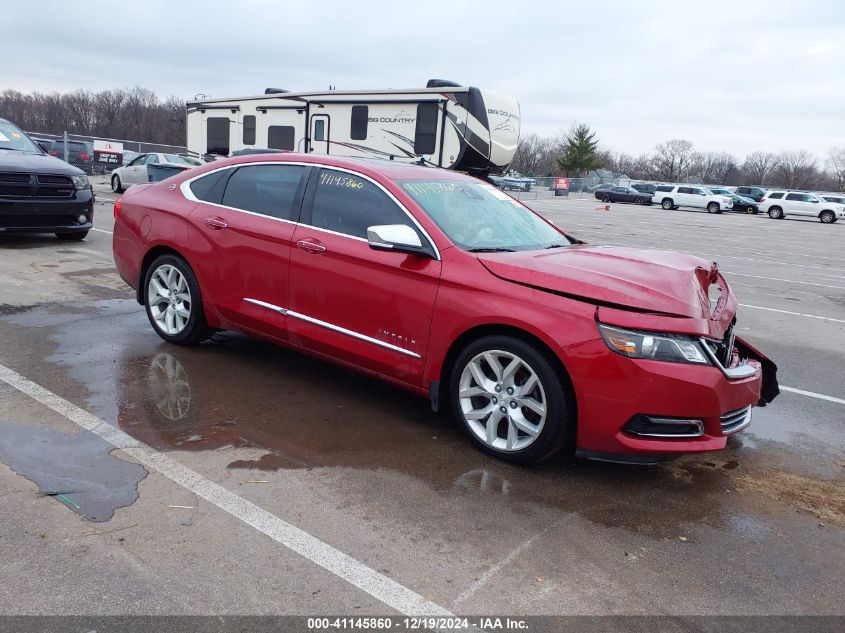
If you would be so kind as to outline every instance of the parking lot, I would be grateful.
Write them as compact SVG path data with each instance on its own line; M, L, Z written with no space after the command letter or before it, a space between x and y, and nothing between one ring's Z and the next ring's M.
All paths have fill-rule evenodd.
M326 363L235 334L220 334L195 349L163 344L114 268L111 251L113 195L104 177L96 177L96 227L82 243L62 243L50 236L0 236L0 561L0 600L6 614L411 614L843 614L842 586L845 582L845 224L822 225L817 221L612 204L608 207L589 197L543 197L525 202L573 235L590 243L684 250L717 261L739 298L738 332L778 363L782 394L768 407L756 410L751 428L730 439L726 450L644 468L561 458L530 468L501 463L477 451L448 418L431 412L428 402Z

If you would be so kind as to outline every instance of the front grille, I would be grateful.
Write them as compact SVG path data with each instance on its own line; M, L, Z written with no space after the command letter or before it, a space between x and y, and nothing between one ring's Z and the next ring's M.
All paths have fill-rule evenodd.
M26 184L30 183L31 177L29 174L17 173L2 172L0 175L0 184L5 183L22 183Z
M64 214L32 214L30 215L0 215L0 227L16 228L27 227L39 227L62 226L69 227L78 225L77 216Z
M38 184L49 184L56 185L73 186L73 182L70 177L61 175L41 174L37 175Z
M0 182L0 196L13 197L31 197L32 193L32 190L30 186L17 186Z
M749 404L749 406L726 413L720 417L721 430L724 435L735 433L745 428L750 424L752 415L752 408Z
M33 189L33 174L9 173L0 173L0 196L22 198L69 198L74 195L75 189L72 179L68 176L49 174L39 174L34 176L36 185Z

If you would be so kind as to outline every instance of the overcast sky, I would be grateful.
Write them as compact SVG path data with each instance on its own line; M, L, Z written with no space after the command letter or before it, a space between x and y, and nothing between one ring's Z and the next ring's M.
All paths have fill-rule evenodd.
M294 90L376 88L423 86L428 78L437 77L511 93L521 102L523 133L557 134L577 120L591 125L605 148L636 154L650 150L658 142L673 138L689 138L699 150L726 150L740 157L754 150L809 149L822 157L832 145L845 145L845 0L695 2L650 0L635 2L589 1L568 2L433 0L421 2L331 1L200 1L70 2L23 2L4 12L0 89L52 91L93 90L140 85L161 94L188 99L201 92L217 97L259 94L269 85Z

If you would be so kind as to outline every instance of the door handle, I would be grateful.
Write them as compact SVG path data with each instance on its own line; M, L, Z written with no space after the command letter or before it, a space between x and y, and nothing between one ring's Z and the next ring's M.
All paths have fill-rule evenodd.
M325 252L327 250L325 246L321 243L317 241L313 241L308 239L298 240L297 244L298 248L308 253L317 254Z
M205 223L210 229L217 230L224 229L228 228L228 223L221 219L216 217L209 217L205 219Z

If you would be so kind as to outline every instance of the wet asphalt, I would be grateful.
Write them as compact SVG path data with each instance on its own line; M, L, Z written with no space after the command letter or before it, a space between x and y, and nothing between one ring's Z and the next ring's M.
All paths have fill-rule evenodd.
M595 199L528 194L528 204L587 242L686 250L718 261L740 299L739 332L779 363L781 384L816 395L785 392L720 452L686 457L657 467L622 466L561 457L535 467L508 466L476 451L449 418L431 412L427 402L344 369L237 334L223 333L193 349L162 343L114 269L111 257L111 193L99 182L96 230L81 244L60 243L49 237L0 237L0 362L155 449L453 612L540 614L845 614L845 426L845 225L739 215L600 204ZM66 613L234 614L391 613L379 600L276 543L23 394L0 382L0 604L3 614Z

